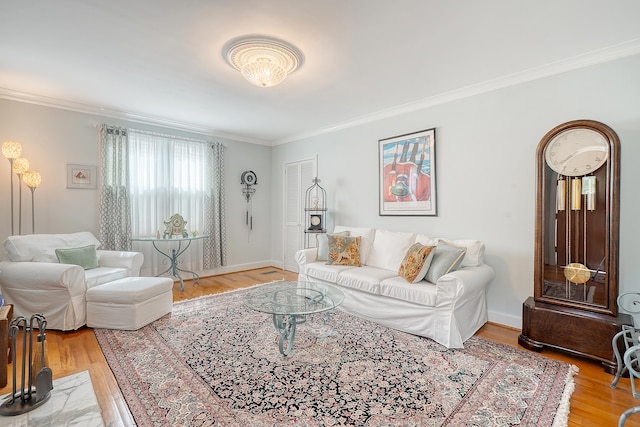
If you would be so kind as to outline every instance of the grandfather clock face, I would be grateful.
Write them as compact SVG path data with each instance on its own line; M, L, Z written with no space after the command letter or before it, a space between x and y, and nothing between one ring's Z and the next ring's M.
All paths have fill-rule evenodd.
M612 220L618 215L617 188L618 184L617 155L612 156L619 148L614 131L599 122L583 120L561 125L548 133L539 144L538 182L540 186L538 193L536 259L536 299L546 302L579 307L607 313L614 311L617 294L617 218L612 225Z

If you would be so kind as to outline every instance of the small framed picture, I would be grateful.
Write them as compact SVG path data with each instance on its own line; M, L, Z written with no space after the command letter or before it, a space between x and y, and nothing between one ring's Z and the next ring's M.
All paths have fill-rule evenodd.
M71 164L67 164L67 188L74 189L97 189L97 166L91 166Z
M393 215L436 216L436 175L435 152L435 129L428 129L417 132L379 140L379 215Z

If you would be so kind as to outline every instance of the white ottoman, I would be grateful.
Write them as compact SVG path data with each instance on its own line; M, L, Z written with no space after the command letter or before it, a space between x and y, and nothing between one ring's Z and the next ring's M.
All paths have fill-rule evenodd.
M138 329L171 312L173 299L172 293L173 287L173 281L165 277L127 277L88 289L86 293L87 326L95 328L134 330Z

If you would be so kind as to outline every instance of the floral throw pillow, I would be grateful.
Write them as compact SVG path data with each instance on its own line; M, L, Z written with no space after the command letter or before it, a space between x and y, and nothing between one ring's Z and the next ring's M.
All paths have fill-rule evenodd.
M326 264L333 265L361 266L360 255L360 236L350 237L335 235L328 235L328 241L329 251Z
M316 255L316 261L327 261L329 249L328 244L328 234L321 233L323 234L316 234L316 248L317 246ZM349 231L343 231L345 232L334 233L332 234L344 236L349 236Z
M420 281L424 278L428 271L435 252L435 246L425 246L419 243L414 243L408 250L399 268L398 274L410 283L416 283Z

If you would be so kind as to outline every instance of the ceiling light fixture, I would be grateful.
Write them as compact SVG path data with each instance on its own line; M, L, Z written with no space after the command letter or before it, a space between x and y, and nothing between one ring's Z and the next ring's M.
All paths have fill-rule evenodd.
M236 69L252 84L262 87L271 87L280 83L290 74L296 70L302 65L304 57L301 51L287 42L273 38L261 36L248 36L234 39L228 42L223 49L223 54L227 62Z

